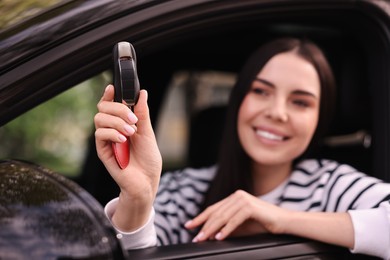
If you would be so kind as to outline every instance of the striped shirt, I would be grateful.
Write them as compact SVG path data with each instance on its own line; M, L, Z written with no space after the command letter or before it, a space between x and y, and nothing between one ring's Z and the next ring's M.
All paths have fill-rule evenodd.
M286 209L302 211L323 212L349 212L355 230L355 247L352 252L375 255L386 259L390 259L390 184L366 175L347 165L328 160L311 159L302 161L296 166L288 179L272 191L258 198ZM190 231L184 228L184 223L193 218L200 213L200 209L209 186L215 175L217 166L208 168L196 169L187 168L176 172L165 173L162 177L154 206L154 210L148 223L137 231L130 233L122 233L124 246L128 248L144 247L154 245L164 245L190 242L195 235L194 231ZM115 210L115 200L106 205L106 212L109 218Z

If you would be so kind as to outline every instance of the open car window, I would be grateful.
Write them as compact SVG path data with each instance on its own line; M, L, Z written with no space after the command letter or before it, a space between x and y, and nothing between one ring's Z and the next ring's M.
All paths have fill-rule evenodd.
M95 153L89 149L88 143L93 136L94 129L93 118L97 111L96 107L105 86L111 82L111 72L106 71L81 83L67 91L38 106L0 128L0 137L3 141L0 150L0 158L11 158L32 161L72 178L77 178L80 173L85 162L87 153ZM158 144L164 160L165 170L175 169L187 166L199 166L196 162L200 161L199 157L205 157L209 161L214 162L215 156L210 155L206 148L204 152L193 146L200 146L199 140L195 141L198 126L191 121L203 114L207 114L211 110L221 106L227 106L230 91L235 81L235 74L230 72L212 71L177 71L172 77L157 116L155 130ZM224 115L222 111L207 119L208 123L218 127L218 132L223 128L219 119L223 119ZM210 144L203 140L204 145ZM197 133L202 136L205 133Z
M80 172L83 165L87 149L88 140L93 130L93 118L97 110L96 105L101 96L105 85L110 82L111 72L104 72L83 82L63 93L29 111L0 128L0 138L2 142L0 149L0 158L13 158L27 161L31 161L63 174L69 177L76 177Z

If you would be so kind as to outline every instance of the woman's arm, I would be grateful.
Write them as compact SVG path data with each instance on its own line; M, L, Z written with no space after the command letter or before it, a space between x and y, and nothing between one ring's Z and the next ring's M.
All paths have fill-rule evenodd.
M96 129L95 133L97 152L100 159L103 163L112 177L118 185L120 189L119 198L111 220L115 227L123 231L129 232L136 230L145 224L149 218L153 203L156 195L162 167L162 161L150 120L147 102L147 91L141 90L138 102L134 108L134 113L125 105L113 101L114 95L114 88L110 84L106 89L98 105L98 112L94 118ZM112 150L112 142L124 142L128 137L130 141L130 162L126 169L121 169L117 163Z
M146 224L134 231L126 232L116 228L124 248L129 249L139 248L160 245L166 245L190 242L194 234L190 231L183 230L183 226L186 221L199 213L199 206L203 199L206 190L215 173L215 166L209 168L195 169L187 168L172 172L165 172L160 181L158 192L154 203L154 207ZM106 216L111 220L118 204L119 199L117 198L110 201L105 207Z
M349 248L355 253L367 254L380 257L384 259L390 259L390 204L387 200L381 204L379 208L360 210L352 210L348 212L304 212L285 209L263 201L243 191L238 191L225 199L209 207L204 211L192 220L186 223L186 228L191 229L202 226L201 230L193 240L195 242L200 242L209 239L213 239L222 240L229 236L236 235L248 235L256 233L267 232L275 234L288 234L307 238Z
M285 217L283 228L280 233L289 234L304 237L323 242L341 246L351 249L354 248L354 231L350 215L346 213L312 212L303 212L296 211L290 212Z

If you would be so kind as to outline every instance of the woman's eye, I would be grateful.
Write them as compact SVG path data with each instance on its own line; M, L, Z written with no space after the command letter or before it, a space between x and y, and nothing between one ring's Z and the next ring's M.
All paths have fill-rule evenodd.
M252 91L256 94L263 95L265 95L263 96L268 95L268 93L265 89L261 88L253 88Z
M296 100L292 102L294 103L294 104L300 107L305 108L309 107L310 106L309 102L302 100Z

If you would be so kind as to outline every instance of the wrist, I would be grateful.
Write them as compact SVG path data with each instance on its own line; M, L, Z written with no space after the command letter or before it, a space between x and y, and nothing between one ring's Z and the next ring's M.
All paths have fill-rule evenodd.
M282 219L283 219L281 222L280 233L278 234L282 234L295 235L296 233L297 226L299 226L299 224L303 216L301 214L306 212L295 211L291 210L286 213Z
M123 192L121 192L119 196L117 205L114 213L112 217L112 222L117 228L126 232L130 232L135 230L144 225L147 221L150 215L152 208L152 199L146 199L144 195L142 198L130 196Z
M288 210L280 208L281 212L278 215L278 217L274 218L273 224L269 231L274 234L293 234L294 232L294 228L296 227L296 223L295 220L299 218L299 216L300 212L298 211Z

